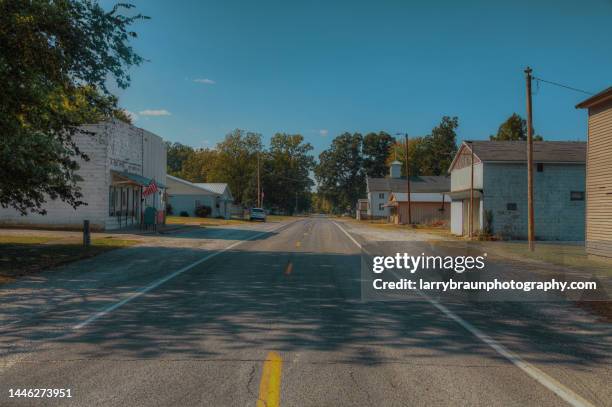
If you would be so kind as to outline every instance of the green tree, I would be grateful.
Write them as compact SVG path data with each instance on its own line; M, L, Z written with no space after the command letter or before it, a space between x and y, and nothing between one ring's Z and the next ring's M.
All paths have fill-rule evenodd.
M411 137L408 142L408 160L410 168L410 172L411 176L415 176L423 174L423 170L425 158L428 153L425 148L426 144L423 137ZM405 140L398 140L392 147L387 159L386 166L389 167L391 163L396 160L402 162L402 176L406 176L406 155Z
M459 123L457 117L443 116L439 125L433 128L430 135L424 137L421 151L423 155L423 160L421 170L421 175L445 175L457 151L456 133Z
M198 183L209 182L214 168L217 162L218 152L213 149L197 149L190 154L182 164L181 168L177 176L192 182Z
M251 205L256 202L257 196L257 179L256 175L257 167L257 155L262 153L262 142L260 134L237 129L227 135L223 141L217 144L216 151L216 158L207 176L207 182L227 182L234 197L235 203L246 205Z
M527 140L527 127L526 120L516 113L513 113L510 117L499 126L497 134L493 135L490 135L490 140L497 141L523 141ZM542 136L538 135L534 135L534 140L539 141L543 140Z
M304 210L309 209L311 200L310 190L314 183L308 174L314 169L314 157L309 154L313 149L312 144L304 142L304 136L296 134L277 133L271 138L269 151L265 154L262 175L265 206L280 209L287 213L294 213L297 199L297 210Z
M324 199L329 200L335 212L343 212L355 206L357 199L365 195L365 176L363 168L363 159L361 149L363 138L358 132L353 134L346 132L335 138L330 147L319 155L319 162L314 171L318 186L318 192Z
M145 18L141 15L125 16L120 11L133 8L131 4L119 4L106 12L96 1L59 0L55 1L33 0L0 0L0 80L2 87L0 94L0 201L1 207L13 207L25 215L28 211L45 213L42 206L47 199L60 199L75 207L84 204L78 185L78 159L88 159L74 143L74 137L82 124L116 116L117 100L107 89L108 78L114 78L119 88L126 88L130 84L129 67L144 61L129 46L129 39L137 35L128 29L137 20Z
M185 145L178 142L173 143L169 142L166 142L167 158L167 171L169 175L179 176L183 168L184 164L190 157L194 155L195 151L191 146Z
M368 133L363 139L362 153L363 155L363 166L366 175L370 177L384 177L388 172L387 162L386 161L395 142L395 138L385 132L382 131L378 133Z

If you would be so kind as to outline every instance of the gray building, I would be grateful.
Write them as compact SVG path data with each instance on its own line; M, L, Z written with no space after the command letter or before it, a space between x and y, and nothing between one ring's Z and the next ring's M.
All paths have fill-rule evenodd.
M389 201L392 193L407 193L408 189L408 184L406 178L401 176L401 162L395 161L390 164L389 177L366 177L367 193L367 216L370 218L387 218L391 215L390 210ZM413 176L410 181L411 197L416 203L421 197L418 195L429 196L432 194L442 194L449 191L450 183L450 178L447 176ZM440 198L441 203L444 198Z
M168 202L172 208L173 215L179 215L184 211L190 216L196 216L195 211L198 206L207 206L211 208L211 217L222 217L229 220L231 213L231 208L233 201L233 197L227 183L194 183L167 174L167 190Z
M487 223L492 234L508 239L527 239L527 188L526 141L467 141L462 143L449 169L451 176L451 233L458 235L467 235L469 230L470 197L473 186L474 204L472 210L473 233L478 234ZM534 143L534 205L536 238L542 240L584 241L585 233L585 178L586 142L574 142L542 141Z

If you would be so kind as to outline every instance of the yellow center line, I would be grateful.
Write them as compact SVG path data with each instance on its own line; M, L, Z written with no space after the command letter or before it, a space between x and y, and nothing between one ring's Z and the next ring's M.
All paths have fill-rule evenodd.
M282 367L282 358L277 352L269 352L263 365L263 369L260 384L259 393L259 397L257 401L257 407L276 407L280 406L280 391Z
M296 244L296 248L299 248L301 246L301 242L299 241L297 241Z
M293 269L293 267L292 262L288 262L285 269L284 274L287 276L291 274Z

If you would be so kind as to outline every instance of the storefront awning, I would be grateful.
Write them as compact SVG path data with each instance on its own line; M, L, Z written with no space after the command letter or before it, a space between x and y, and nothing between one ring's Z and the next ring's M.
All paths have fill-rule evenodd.
M458 200L469 199L471 195L470 191L472 190L468 189L467 190L453 191L445 193L453 200ZM473 194L474 198L481 198L483 195L483 191L478 189L474 189Z
M145 187L149 185L153 180L149 178L140 175L127 172L123 171L124 172L111 171L114 177ZM160 181L155 181L158 188L165 188L165 185L159 182Z

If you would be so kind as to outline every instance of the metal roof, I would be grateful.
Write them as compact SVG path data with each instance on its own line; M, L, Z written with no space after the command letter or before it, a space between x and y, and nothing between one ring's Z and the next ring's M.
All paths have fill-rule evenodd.
M411 193L442 193L450 190L450 177L446 176L413 176L410 180L410 185ZM408 188L406 177L398 178L377 178L367 177L367 188L368 192L384 191L401 192L406 193Z
M523 162L527 160L527 141L464 141L463 145L469 149L472 145L474 154L483 162ZM534 141L533 146L534 162L576 163L585 163L587 146L586 142L578 141ZM457 155L461 154L461 148Z
M136 174L131 173L124 171L119 171L111 170L112 173L122 178L126 179L135 183L142 186L148 186L153 180L149 178ZM159 188L165 188L166 186L162 183L158 181L154 181Z
M219 195L223 195L228 189L228 184L226 183L195 183L195 185L208 190L214 193Z
M410 197L412 202L450 202L451 200L449 196L443 193L413 193L411 190ZM408 193L397 193L393 192L390 200L398 202L408 202Z
M581 102L574 107L578 108L588 108L602 103L607 101L612 100L612 87L608 87L608 88L596 94Z

